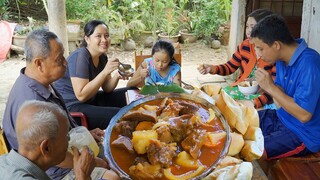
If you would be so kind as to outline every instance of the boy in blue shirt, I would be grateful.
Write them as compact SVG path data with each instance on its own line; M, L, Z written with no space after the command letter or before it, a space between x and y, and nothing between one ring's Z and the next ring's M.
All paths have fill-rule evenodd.
M265 110L259 111L260 127L263 131L265 146L264 159L276 159L291 156L302 156L314 152L318 152L320 148L320 85L319 81L320 77L320 56L318 52L308 47L304 39L294 40L289 31L284 19L278 15L271 15L260 21L253 29L251 33L256 49L257 54L267 62L276 64L277 74L274 82L269 73L262 69L256 71L256 79L262 89L271 95L280 107L276 110Z

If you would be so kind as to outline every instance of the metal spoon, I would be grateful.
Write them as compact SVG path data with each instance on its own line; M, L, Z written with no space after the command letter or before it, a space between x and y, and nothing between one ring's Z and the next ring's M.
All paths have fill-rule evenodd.
M132 68L130 64L126 64L119 62L122 67L126 70L127 70Z
M182 81L183 80L178 79L184 86L184 88L190 90L194 90L195 88L191 85Z

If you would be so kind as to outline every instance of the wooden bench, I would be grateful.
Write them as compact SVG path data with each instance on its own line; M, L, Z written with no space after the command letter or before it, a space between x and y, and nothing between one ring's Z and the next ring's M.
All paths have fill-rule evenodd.
M276 161L274 165L270 168L267 174L269 179L280 180L288 180L295 179L299 180L314 179L320 179L320 152L312 154L302 157L290 157L277 160Z

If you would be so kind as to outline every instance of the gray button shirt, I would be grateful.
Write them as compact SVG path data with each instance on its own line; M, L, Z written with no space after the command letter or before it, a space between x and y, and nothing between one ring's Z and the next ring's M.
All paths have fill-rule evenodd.
M42 170L35 164L12 149L9 153L0 157L0 180L4 180L13 179L17 180L19 179L30 180L28 179L50 180L50 179L46 173Z
M40 83L24 74L26 68L22 68L20 74L20 75L17 79L12 88L9 95L3 119L3 128L8 141L11 148L16 150L18 149L18 145L16 136L15 129L17 114L21 105L28 100L37 100L55 103L65 110L68 116L69 121L71 128L77 126L67 109L60 94L57 92L53 86L52 87L56 95L55 96L44 86ZM70 169L50 168L47 172L49 176L53 179L57 178L58 179L62 177L70 171Z

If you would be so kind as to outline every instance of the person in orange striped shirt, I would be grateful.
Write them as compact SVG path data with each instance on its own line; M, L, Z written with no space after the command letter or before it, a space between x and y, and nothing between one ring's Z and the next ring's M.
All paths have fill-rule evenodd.
M231 86L234 86L248 78L254 78L254 72L256 68L263 68L271 74L274 80L276 75L276 71L275 66L267 63L259 57L257 56L254 48L254 44L250 41L250 36L252 28L262 19L267 16L274 13L270 11L265 9L257 9L249 14L246 24L246 34L247 38L237 47L237 51L233 54L232 58L227 62L225 64L215 65L204 64L198 67L198 71L202 74L217 74L223 76L233 74L236 70L240 69L240 74L238 78ZM272 103L273 101L272 97L268 93L262 92L260 96L253 99L253 104L255 108L259 108L263 107L263 105Z

